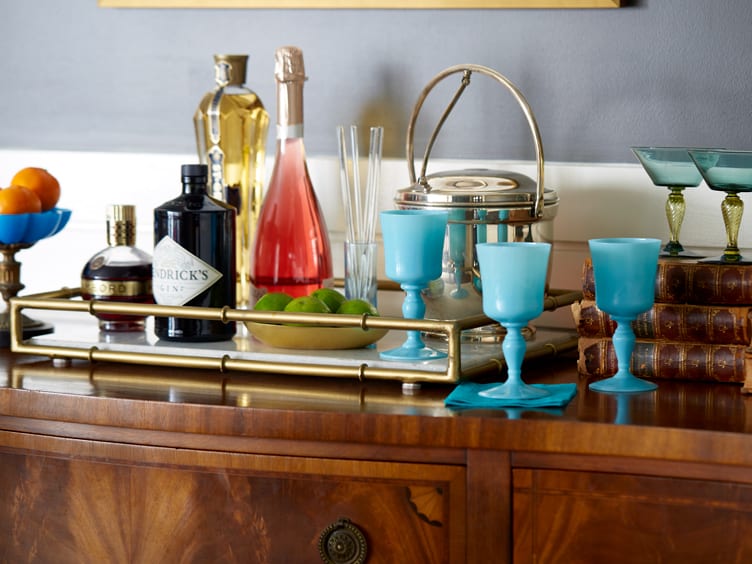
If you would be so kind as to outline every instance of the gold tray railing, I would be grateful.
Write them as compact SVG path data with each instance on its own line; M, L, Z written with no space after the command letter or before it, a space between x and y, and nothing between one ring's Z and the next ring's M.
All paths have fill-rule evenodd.
M12 352L45 356L56 359L125 363L137 365L154 365L177 368L199 368L222 372L237 371L295 375L382 380L397 380L405 384L424 382L451 383L502 368L501 347L496 345L497 356L476 362L471 366L462 367L462 331L494 323L491 319L481 314L457 320L445 321L425 319L418 320L387 316L324 314L240 310L227 307L212 308L125 303L80 299L80 288L64 288L56 291L11 298L9 307L11 339L10 344ZM232 322L291 323L314 326L356 327L361 329L416 330L441 336L447 355L445 368L439 371L426 369L421 363L406 366L390 367L388 363L363 361L349 365L321 362L299 362L293 354L283 362L260 358L243 358L242 351L229 351L214 343L206 344L207 348L216 345L216 355L199 356L194 348L187 347L178 353L160 353L155 346L134 347L141 350L118 350L90 344L63 345L45 344L39 337L23 340L23 309L86 313L92 316L99 314L118 314L188 318ZM579 299L582 293L552 290L546 298L545 309L550 311ZM539 350L531 350L529 356L557 354L556 345L548 344ZM563 351L577 345L575 336L559 344Z
M348 382L327 378L317 378L315 387L310 385L311 379L306 377L279 377L275 375L242 373L218 374L208 371L186 371L180 374L170 373L166 375L130 371L123 364L76 362L64 367L57 367L44 361L13 365L6 386L18 389L93 396L111 397L245 407L289 407L293 405L305 408L316 408L330 406L335 402L346 409L369 412L381 412L399 407L410 408L411 413L450 415L452 410L445 408L442 395L405 394L387 382L365 384L352 380Z

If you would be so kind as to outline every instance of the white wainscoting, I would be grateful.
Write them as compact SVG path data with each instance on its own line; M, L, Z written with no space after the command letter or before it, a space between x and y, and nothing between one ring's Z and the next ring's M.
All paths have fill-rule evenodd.
M59 179L62 189L60 206L73 209L72 219L64 231L16 255L22 266L23 295L64 287L78 286L81 268L92 254L105 246L105 207L114 203L137 205L138 245L147 251L153 247L152 210L180 192L180 164L196 161L193 155L169 154L95 153L15 150L0 150L0 186L6 187L15 171L26 166L45 167ZM552 288L579 288L582 262L587 255L587 239L595 237L618 236L647 236L667 239L668 233L664 209L667 189L654 187L639 164L579 164L546 162L545 167L545 185L558 191L561 205L554 223L555 238ZM687 208L681 240L686 245L719 254L725 243L725 232L720 211L723 194L712 191L702 184L697 188L686 190ZM342 276L343 219L336 157L309 157L309 170L319 198L324 208L334 250L335 275ZM382 210L391 208L394 192L410 184L405 159L394 159L383 162L380 202ZM432 160L429 172L481 167L514 171L535 176L535 167L533 162ZM752 248L751 209L741 229L739 246Z

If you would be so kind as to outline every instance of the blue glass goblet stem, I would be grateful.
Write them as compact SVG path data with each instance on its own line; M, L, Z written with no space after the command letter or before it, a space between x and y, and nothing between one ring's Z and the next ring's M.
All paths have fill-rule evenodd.
M528 399L542 397L550 395L547 390L526 384L521 378L521 368L527 346L522 330L528 323L501 323L508 330L501 345L507 367L507 380L502 384L503 390L502 394L500 388L495 388L479 394L493 397L502 397Z
M612 340L617 360L617 371L613 378L625 381L632 376L630 366L636 340L634 332L631 326L633 318L617 316L611 316L617 325L613 335Z
M424 319L426 308L425 303L421 295L422 286L402 283L401 288L406 292L402 307L402 311L404 319ZM426 347L420 335L420 331L414 330L406 331L407 337L402 346L407 352L407 356L420 354L417 352Z
M631 372L631 361L636 341L631 323L635 318L611 316L617 324L612 340L617 362L617 372L610 378L589 384L590 389L603 392L640 392L656 390L658 386L654 383L637 377Z

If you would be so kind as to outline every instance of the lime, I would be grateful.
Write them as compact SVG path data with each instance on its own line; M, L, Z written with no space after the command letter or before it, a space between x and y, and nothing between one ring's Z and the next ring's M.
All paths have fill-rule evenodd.
M377 309L371 304L365 300L361 299L350 299L342 303L336 312L339 314L352 314L361 315L365 313L375 316L379 315Z
M320 288L311 293L310 295L319 299L325 303L329 308L331 312L336 312L339 308L346 300L345 296L336 290L331 288Z
M331 313L331 309L319 298L311 296L304 296L302 297L294 298L285 306L284 311L291 312L324 313Z
M293 299L289 294L282 292L270 292L263 295L256 303L253 310L264 311L283 311L285 308Z

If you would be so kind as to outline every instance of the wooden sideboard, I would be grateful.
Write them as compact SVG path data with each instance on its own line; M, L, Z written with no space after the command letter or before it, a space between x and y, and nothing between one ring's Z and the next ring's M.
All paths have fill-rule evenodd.
M451 388L429 384L407 396L397 383L289 377L85 363L56 368L49 360L0 352L0 562L109 563L201 562L322 563L321 550L328 550L333 562L355 562L365 542L368 563L514 563L752 562L752 399L741 395L739 386L661 381L658 392L628 396L593 393L577 375L573 355L527 364L524 377L530 382L578 382L578 396L562 410L447 410L442 403Z

